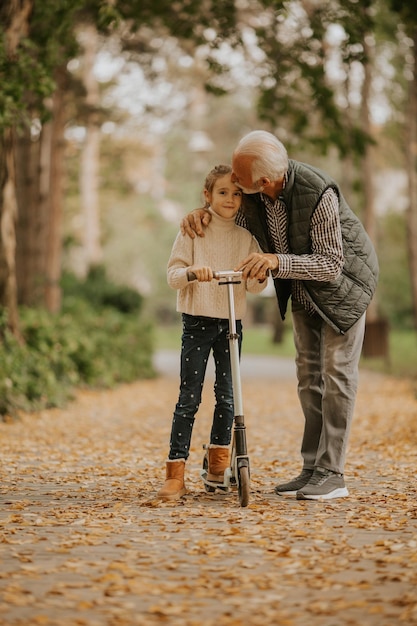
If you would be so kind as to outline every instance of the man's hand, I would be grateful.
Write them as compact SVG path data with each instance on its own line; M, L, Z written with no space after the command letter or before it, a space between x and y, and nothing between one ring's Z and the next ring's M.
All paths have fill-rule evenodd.
M184 235L188 235L192 238L195 238L196 234L201 237L204 237L204 229L209 223L211 219L211 214L207 211L203 209L196 209L186 215L181 221L180 225L181 233Z
M277 270L279 264L277 256L273 254L265 253L252 253L241 262L235 269L235 271L243 270L243 279L255 278L261 281L265 280L269 270Z

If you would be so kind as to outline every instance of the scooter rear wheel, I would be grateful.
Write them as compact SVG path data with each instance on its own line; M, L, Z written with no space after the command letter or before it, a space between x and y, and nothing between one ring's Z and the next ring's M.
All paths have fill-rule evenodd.
M250 485L249 469L248 466L242 466L238 468L238 489L240 505L245 508L249 503Z

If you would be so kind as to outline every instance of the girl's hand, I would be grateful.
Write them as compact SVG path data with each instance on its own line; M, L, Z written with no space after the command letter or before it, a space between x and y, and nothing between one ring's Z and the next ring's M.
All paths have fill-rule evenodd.
M213 280L213 272L211 268L205 266L201 267L191 266L187 271L188 280L196 280L199 282L209 282Z

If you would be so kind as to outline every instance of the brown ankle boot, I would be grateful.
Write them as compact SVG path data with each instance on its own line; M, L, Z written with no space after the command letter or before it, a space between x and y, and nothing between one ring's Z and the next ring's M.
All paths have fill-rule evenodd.
M179 459L177 460L168 460L166 463L166 479L164 485L158 492L157 497L164 500L176 500L185 495L186 491L184 481L185 459Z
M229 466L229 446L218 446L210 444L208 451L208 471L207 478L208 480L222 483L224 482L224 472Z

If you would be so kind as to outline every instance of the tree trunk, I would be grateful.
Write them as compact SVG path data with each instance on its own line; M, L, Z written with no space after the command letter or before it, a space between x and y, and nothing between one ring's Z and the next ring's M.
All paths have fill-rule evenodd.
M8 128L0 136L0 304L8 310L8 325L12 332L21 340L17 301L16 252L16 234L17 204L15 186L15 173L13 139L13 130ZM13 58L21 39L27 35L29 19L33 6L33 0L3 0L0 6L0 23L2 24L5 36L5 47L8 57Z
M81 38L84 49L83 63L84 67L83 80L86 91L86 104L88 110L86 124L86 135L81 160L80 183L81 208L84 222L83 237L83 250L84 256L83 273L87 275L89 268L102 262L101 234L98 187L100 144L100 132L98 110L100 103L98 84L93 72L98 44L98 33L93 25L83 27Z
M61 286L60 288L62 253L62 240L64 165L64 155L65 141L64 136L66 116L66 106L67 72L65 67L57 69L56 76L57 88L53 97L53 118L51 123L50 150L50 175L49 179L48 228L46 239L45 272L45 289L44 294L46 308L53 313L59 312L61 305Z
M412 295L414 325L417 331L417 27L413 35L414 48L413 46L414 64L413 78L410 83L409 92L409 100L407 116L406 133L406 155L409 196L409 206L407 214L407 227Z
M67 73L66 68L59 68L55 74L57 88L52 98L51 120L43 124L39 139L35 141L30 137L29 131L18 140L16 152L17 174L17 194L19 210L17 237L17 266L20 303L29 306L45 306L51 313L59 312L61 299L60 285L61 267L62 235L61 231L63 204L62 198L63 190L64 133L66 116L65 101Z
M83 232L84 274L87 274L89 269L93 266L101 263L102 259L101 236L99 203L98 190L98 172L100 141L100 129L90 117L86 130L86 137L81 159L80 186L80 190L84 228Z
M27 35L28 31L29 18L33 8L33 0L3 0L0 4L0 22L5 30L6 48L8 55L13 55L19 44L21 39Z
M375 206L374 177L375 162L374 161L374 147L371 143L366 145L361 171L364 195L364 212L363 219L365 228L371 240L376 248L376 229ZM364 78L362 90L362 130L370 137L372 137L372 127L370 117L370 102L372 78L372 72L373 48L370 43L370 34L364 36L363 43L366 60L364 63ZM367 310L367 322L374 322L378 317L378 307L376 294Z
M16 235L15 226L17 214L17 207L15 191L15 184L13 150L13 133L9 128L4 134L0 142L0 304L8 311L8 326L17 338L21 339L19 324L15 259L16 243Z
M45 140L41 133L39 140L33 141L28 129L24 134L19 137L16 143L16 189L19 212L17 227L17 251L16 260L19 303L28 306L40 306L43 301L45 254L46 241L45 236L45 224L47 220L47 211L46 206L48 194L44 186L41 193L40 185L45 176L44 152Z

